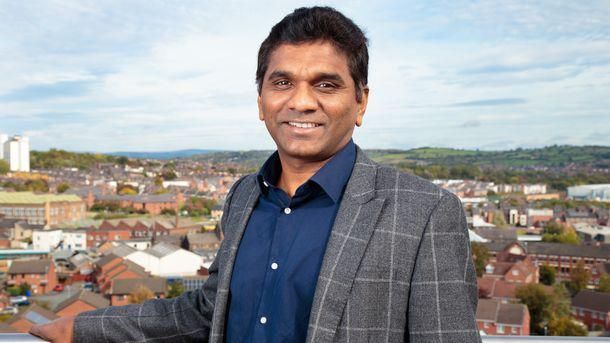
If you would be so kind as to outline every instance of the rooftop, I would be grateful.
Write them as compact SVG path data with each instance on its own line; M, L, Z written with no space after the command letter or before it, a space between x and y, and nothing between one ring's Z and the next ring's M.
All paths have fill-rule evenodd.
M32 192L0 192L0 204L43 204L47 202L78 202L83 201L78 196L69 194L36 194Z

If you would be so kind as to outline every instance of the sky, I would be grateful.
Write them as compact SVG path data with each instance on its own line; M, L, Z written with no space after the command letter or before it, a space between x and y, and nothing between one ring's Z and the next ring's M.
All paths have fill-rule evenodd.
M22 1L0 0L0 133L29 135L33 150L60 149L97 152L128 151L165 151L182 149L271 150L275 146L257 115L255 77L257 48L275 23L299 6L328 5L337 8L363 28L369 39L369 104L362 127L356 129L354 139L362 148L405 149L427 146L491 150L540 147L556 144L589 145L610 145L610 4L606 1L330 1L325 3L304 1L76 1L58 0Z

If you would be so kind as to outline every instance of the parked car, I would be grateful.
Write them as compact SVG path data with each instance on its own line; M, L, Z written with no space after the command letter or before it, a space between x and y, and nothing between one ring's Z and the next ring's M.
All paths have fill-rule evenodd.
M53 289L53 291L58 292L62 292L64 289L64 285L62 284L57 284Z
M18 309L16 307L8 306L1 310L0 309L0 314L10 314L14 315L18 313Z
M11 305L16 306L28 305L30 304L27 296L20 295L22 296L16 296L12 297L11 296L9 300Z
M94 289L94 284L91 282L85 282L83 285L83 289L90 290L88 291L93 291Z

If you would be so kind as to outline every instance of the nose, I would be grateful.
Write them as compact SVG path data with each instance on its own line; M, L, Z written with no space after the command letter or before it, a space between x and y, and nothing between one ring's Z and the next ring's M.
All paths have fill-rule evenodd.
M288 106L290 110L301 113L311 113L316 111L318 106L318 102L309 84L301 84L296 86L292 93L288 103Z

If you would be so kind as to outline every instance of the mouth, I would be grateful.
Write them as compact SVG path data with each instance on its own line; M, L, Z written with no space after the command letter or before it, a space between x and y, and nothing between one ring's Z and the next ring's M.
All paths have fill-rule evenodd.
M308 129L312 129L323 125L321 124L310 122L296 122L291 121L285 123L295 128Z

